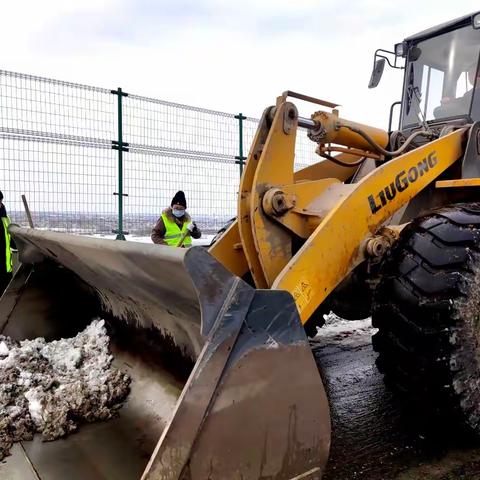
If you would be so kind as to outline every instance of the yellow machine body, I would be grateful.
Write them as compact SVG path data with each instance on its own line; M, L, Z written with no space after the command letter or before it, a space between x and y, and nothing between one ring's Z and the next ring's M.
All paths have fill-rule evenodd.
M35 479L56 480L65 478L171 480L251 480L261 478L280 480L320 479L325 472L330 443L330 417L326 393L311 353L304 328L340 284L364 261L380 258L396 240L404 224L398 221L398 213L427 188L451 190L455 183L473 188L479 179L461 183L450 172L462 158L471 126L462 126L386 161L382 152L388 141L387 132L339 118L337 112L315 112L307 123L322 161L294 172L294 154L300 119L296 106L283 94L274 106L265 109L252 144L238 193L237 218L208 251L198 246L187 250L81 237L10 226L10 231L17 243L22 265L0 301L0 331L17 339L43 336L50 339L72 334L92 318L105 317L112 333L112 345L118 366L127 370L132 378L132 392L118 419L103 425L89 425L67 440L48 444L23 442L22 449L0 466L0 477L7 478L34 465ZM189 373L180 379L166 372L165 351L156 347L165 343L175 356L187 361ZM69 322L64 321L73 304L79 307Z
M344 184L345 176L334 177L337 172L308 167L304 171L294 172L293 165L297 120L293 121L294 127L285 128L285 118L292 122L288 112L296 112L296 107L281 96L270 129L261 124L255 137L240 187L239 214L237 220L210 250L212 255L235 274L241 276L250 271L257 288L269 288L289 291L294 297L302 322L306 323L323 301L350 272L367 258L382 226L401 208L463 156L463 145L467 128L458 129L447 135L386 162L356 183ZM313 120L328 118L328 122L322 123L327 141L334 140L329 130L336 130L335 115L317 113L312 116ZM356 148L366 148L355 133L342 126L346 134L336 134L336 141L349 142ZM384 145L388 137L386 132L342 120L342 124L362 128ZM292 253L292 235L306 239L300 249ZM267 111L261 122L267 122Z

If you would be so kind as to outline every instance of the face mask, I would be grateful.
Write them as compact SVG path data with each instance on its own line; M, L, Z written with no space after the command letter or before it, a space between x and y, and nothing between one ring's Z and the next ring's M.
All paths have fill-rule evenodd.
M173 209L172 212L175 217L180 218L184 216L185 212L184 210L177 210Z

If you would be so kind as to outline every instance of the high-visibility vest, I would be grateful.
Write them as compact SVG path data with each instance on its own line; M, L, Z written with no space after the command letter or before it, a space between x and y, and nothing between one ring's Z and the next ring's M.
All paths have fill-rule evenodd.
M8 227L11 223L9 217L1 217L1 218L3 225L5 240L5 250L6 268L6 272L8 273L12 272L13 268L13 264L11 252L10 241L10 235L8 231Z
M178 244L182 236L186 233L186 236L183 242L182 246L188 247L192 245L192 240L187 228L190 223L188 220L184 222L181 229L176 222L172 220L164 213L161 215L166 231L163 239L168 246L176 247Z

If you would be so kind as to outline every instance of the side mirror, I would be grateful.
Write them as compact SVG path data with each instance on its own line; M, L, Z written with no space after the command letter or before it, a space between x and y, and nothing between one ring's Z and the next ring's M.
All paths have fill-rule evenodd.
M380 58L375 61L374 66L368 86L368 88L373 88L377 87L382 77L385 65L385 58Z

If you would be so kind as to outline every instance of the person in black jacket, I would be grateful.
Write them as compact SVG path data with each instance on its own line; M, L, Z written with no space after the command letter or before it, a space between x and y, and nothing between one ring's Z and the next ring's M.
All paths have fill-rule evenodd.
M8 227L10 223L10 220L7 214L6 209L3 203L3 194L0 190L0 297L8 285L12 277L13 268L12 253L12 248L14 248L14 244L8 231Z

